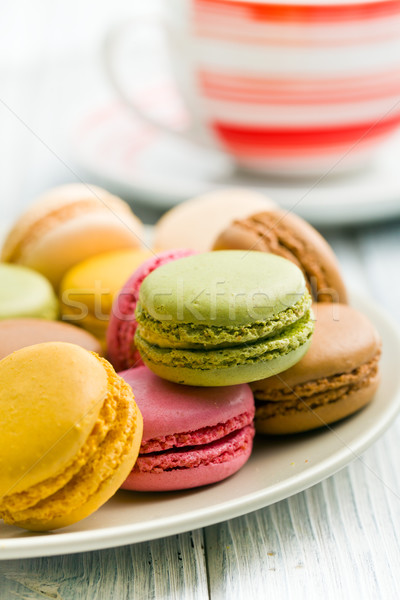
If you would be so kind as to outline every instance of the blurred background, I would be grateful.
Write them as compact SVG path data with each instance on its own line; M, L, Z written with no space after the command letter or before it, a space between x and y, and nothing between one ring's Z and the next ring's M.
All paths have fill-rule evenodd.
M134 14L154 14L158 7L158 0L147 0L145 4L132 0L115 0L111 2L103 0L71 0L67 2L47 0L1 0L0 5L0 162L1 166L0 189L0 219L11 220L35 196L51 186L76 180L82 169L72 143L79 124L91 110L104 106L115 99L115 94L105 75L100 56L101 43L110 27ZM154 215L144 211L142 217L146 220Z

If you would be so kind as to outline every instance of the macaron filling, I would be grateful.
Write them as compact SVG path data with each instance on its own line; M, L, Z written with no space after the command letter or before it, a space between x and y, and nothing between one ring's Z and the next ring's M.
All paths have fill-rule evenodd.
M255 432L254 427L251 423L237 430L233 431L227 435L221 438L205 444L198 444L180 448L174 448L161 452L153 452L144 454L140 454L132 472L149 473L157 473L179 469L191 469L212 464L220 464L230 461L237 456L242 454L247 451L252 443Z
M175 323L165 320L157 320L148 313L139 301L136 311L136 317L140 337L150 344L167 348L203 348L230 347L274 337L303 317L309 315L312 300L309 293L305 292L303 296L292 306L266 320L257 320L246 325L236 326L216 326L211 324L179 322Z
M242 344L230 347L223 347L213 350L186 349L172 348L163 348L147 342L141 335L140 327L136 332L135 343L141 354L148 363L170 366L204 370L211 369L221 369L241 365L247 365L260 361L269 361L298 349L310 340L314 329L314 325L309 310L304 316L275 336L251 343Z
M228 420L224 423L220 423L212 426L207 426L191 432L177 433L142 441L140 451L140 455L159 452L164 452L168 450L191 446L202 445L209 444L247 426L253 422L253 413L245 412Z
M347 396L371 385L377 380L379 369L380 350L371 360L350 372L310 381L296 385L292 388L288 386L283 389L268 390L268 392L257 389L257 383L252 385L256 400L256 420L264 420L281 415L287 415L301 411L315 410L322 406L340 401Z
M46 521L69 514L80 507L103 487L113 475L131 448L136 426L138 410L132 399L131 390L104 359L98 357L107 372L108 384L108 392L91 433L76 457L57 474L21 492L8 494L0 499L0 518L11 524L20 524L26 521Z

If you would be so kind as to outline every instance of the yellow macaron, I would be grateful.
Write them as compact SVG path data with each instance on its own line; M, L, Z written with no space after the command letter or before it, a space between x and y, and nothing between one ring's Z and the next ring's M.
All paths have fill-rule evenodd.
M4 521L27 529L41 531L67 526L86 517L98 508L115 493L130 472L137 458L142 436L142 418L131 389L116 373L106 360L76 345L54 342L27 347L17 351L0 361L0 516Z
M60 295L62 320L81 326L101 340L105 337L114 298L134 270L152 255L150 251L144 250L121 250L123 251L106 252L81 262L68 271L60 283Z

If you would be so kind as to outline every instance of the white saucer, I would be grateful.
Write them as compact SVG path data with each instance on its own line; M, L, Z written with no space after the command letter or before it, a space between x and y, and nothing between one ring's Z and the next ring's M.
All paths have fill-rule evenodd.
M373 402L357 414L331 427L312 433L272 439L259 437L249 461L239 472L222 482L194 490L170 493L143 493L119 492L97 512L83 521L64 529L46 534L31 533L0 523L0 559L9 559L72 553L123 545L162 537L209 525L250 512L288 497L313 485L333 474L356 458L381 435L393 421L400 408L400 372L398 366L400 351L400 334L392 320L362 294L352 294L352 304L366 314L379 330L383 340L382 383Z
M161 134L139 121L130 110L116 103L93 112L83 120L74 139L74 152L84 169L84 174L127 198L135 198L157 207L166 209L188 198L216 188L236 186L247 187L263 192L287 209L292 209L313 224L318 226L366 223L400 216L400 133L396 135L384 145L368 168L351 174L304 180L288 180L264 178L237 171L228 157L220 153L203 149L181 139Z

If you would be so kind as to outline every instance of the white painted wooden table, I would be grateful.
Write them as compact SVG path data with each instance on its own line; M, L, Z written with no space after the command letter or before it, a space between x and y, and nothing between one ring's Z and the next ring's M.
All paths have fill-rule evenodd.
M298 495L257 512L210 527L171 537L121 548L49 558L0 562L0 600L25 599L91 600L172 599L308 599L398 599L400 595L400 422L398 418L387 433L358 460L331 478ZM100 69L91 52L77 53L67 60L47 54L39 64L28 60L12 66L0 56L0 219L11 219L36 194L55 184L74 180L73 172L78 169L68 144L68 134L83 106L109 93L103 82ZM400 323L400 221L356 229L324 232L336 250L348 281L370 294ZM158 215L135 199L135 210L148 222L154 222ZM89 2L82 18L89 18L93 3Z

